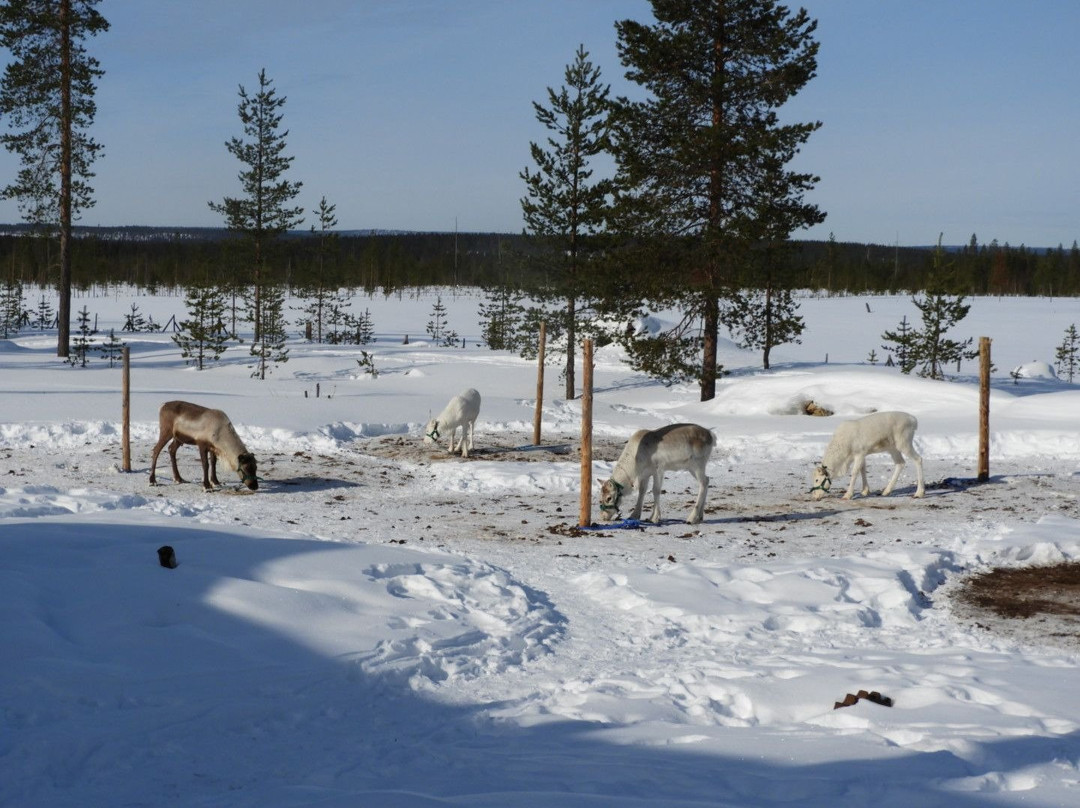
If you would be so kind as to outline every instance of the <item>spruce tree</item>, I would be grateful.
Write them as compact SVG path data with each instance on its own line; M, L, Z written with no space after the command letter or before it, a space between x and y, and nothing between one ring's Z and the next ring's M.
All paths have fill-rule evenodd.
M628 342L634 364L672 379L694 374L699 380L702 401L714 398L718 372L717 349L722 301L736 285L736 272L766 230L774 239L823 220L824 214L803 199L819 178L785 168L820 123L780 123L777 110L815 75L818 46L813 37L816 26L803 9L794 13L773 0L652 0L655 25L626 20L616 23L619 53L629 78L649 91L645 101L618 98L614 147L618 170L620 228L631 228L637 244L648 247L634 276L619 278L625 290L631 279L638 284L633 296L651 299L655 307L678 307L685 315L668 333Z
M261 341L263 328L264 290L270 285L267 276L267 254L272 242L287 231L302 222L303 208L291 204L301 189L303 183L286 180L284 176L294 158L284 155L288 131L279 131L283 116L280 110L286 101L286 97L278 97L264 69L258 75L258 91L252 96L240 85L238 112L245 138L232 137L225 146L245 167L238 174L244 195L236 198L226 197L221 203L209 202L210 208L224 216L227 228L242 237L250 250L252 286L252 319L255 342Z
M565 68L564 85L558 93L548 87L548 106L533 102L537 120L550 132L545 148L534 142L530 144L531 156L536 165L535 172L525 169L520 175L527 187L527 196L521 200L527 231L544 242L549 249L545 254L555 261L543 286L532 293L535 298L560 301L560 309L548 309L544 315L548 322L559 317L565 336L566 363L564 371L566 400L575 398L575 353L579 322L593 320L587 305L580 307L589 287L587 282L592 251L598 248L595 237L604 227L608 213L608 200L614 189L610 179L594 180L590 160L609 149L609 87L601 83L600 70L591 63L583 46L579 46L574 63Z
M0 44L11 56L0 82L0 114L7 119L9 132L0 137L6 149L19 155L21 167L14 180L2 190L3 197L16 199L27 222L59 231L59 300L57 356L69 356L72 273L72 224L82 210L92 206L91 167L102 147L86 134L96 115L95 82L103 73L96 58L89 56L82 42L109 29L109 24L95 8L100 0L9 0L0 6Z

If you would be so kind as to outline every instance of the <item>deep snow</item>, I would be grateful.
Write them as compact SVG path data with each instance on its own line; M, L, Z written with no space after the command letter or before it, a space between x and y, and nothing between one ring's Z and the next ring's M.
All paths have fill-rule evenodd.
M531 448L536 365L477 346L476 296L441 289L451 327L468 337L467 349L436 348L422 338L434 297L359 299L375 319L377 379L362 373L358 349L292 342L290 360L263 382L250 379L244 346L230 349L220 366L200 373L185 367L166 335L125 335L133 353L133 472L120 471L120 371L99 359L77 370L55 358L55 335L25 333L0 345L0 804L6 806L510 806L897 806L1074 805L1080 795L1080 707L1076 641L1027 622L1018 630L960 612L950 595L966 573L996 565L1047 563L1079 556L1080 388L1049 377L1044 366L1080 310L1077 300L977 299L961 333L994 338L991 483L974 485L978 390L971 375L934 383L864 363L885 329L917 314L908 297L806 298L807 338L774 352L774 370L758 371L758 355L725 345L726 376L714 401L701 404L692 385L665 388L627 370L613 347L596 352L595 477L604 476L633 429L680 421L700 422L717 433L705 523L692 527L674 519L640 530L578 531L580 401L563 401L556 366L548 366L543 445ZM906 409L919 417L928 497L914 501L911 468L892 497L810 502L808 476L838 421L877 409ZM163 455L157 488L146 484L159 404L175 397L224 408L260 462L260 491L240 494L230 473L222 491L173 484ZM421 443L421 425L466 386L483 394L474 456L465 460ZM139 297L122 290L74 301L116 326L133 303L160 323L182 312L182 297ZM689 474L670 474L665 486L665 515L686 514L694 494ZM895 705L832 706L861 689L880 691ZM882 486L891 463L880 455L870 461L872 485ZM795 414L810 399L837 412L829 419ZM156 550L167 543L177 549L177 569L159 567ZM180 470L197 480L197 453L185 447Z

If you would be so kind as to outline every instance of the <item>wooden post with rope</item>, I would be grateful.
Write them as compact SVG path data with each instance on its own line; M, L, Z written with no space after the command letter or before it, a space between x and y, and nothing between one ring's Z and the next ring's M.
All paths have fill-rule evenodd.
M593 398L593 344L591 338L583 341L582 360L583 382L581 401L582 405L581 438L581 469L579 526L584 527L591 525L592 473L592 420Z
M981 337L979 343L980 369L979 439L977 481L986 483L989 479L989 415L991 350L990 349L991 341L990 337Z
M535 410L533 424L533 446L539 446L541 441L541 426L544 380L546 337L546 322L541 322L538 341L538 363Z
M122 471L131 472L130 429L130 346L124 346L122 350Z

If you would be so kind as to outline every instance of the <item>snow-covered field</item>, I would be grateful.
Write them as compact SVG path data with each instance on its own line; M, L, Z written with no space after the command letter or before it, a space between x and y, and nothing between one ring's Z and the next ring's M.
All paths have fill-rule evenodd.
M293 342L289 361L263 382L250 379L245 347L235 347L210 371L190 370L166 335L124 335L132 349L133 472L121 471L121 371L98 359L77 370L55 358L55 335L26 333L0 345L0 805L7 806L756 806L1070 806L1080 803L1080 645L1029 625L1015 632L960 613L950 595L964 574L997 565L1046 563L1080 557L1080 387L1047 378L1012 379L1008 371L1030 361L1050 362L1068 324L1080 321L1078 300L976 299L958 335L993 337L991 483L975 486L978 392L970 362L956 382L930 382L864 363L883 331L918 316L908 297L805 299L805 343L775 350L773 371L761 373L757 354L724 346L725 377L714 402L700 403L694 386L663 387L627 370L614 347L596 352L595 477L604 477L631 431L678 421L701 422L717 434L705 523L578 531L580 401L562 401L557 368L549 367L541 447L531 447L536 365L478 347L477 297L442 289L451 328L468 337L467 349L435 348L422 339L435 297L357 299L353 310L370 309L379 340L369 347L380 375L364 374L355 348ZM905 409L917 415L928 484L926 499L914 500L910 467L891 498L809 500L809 475L838 421L877 409ZM259 492L239 492L235 476L220 468L224 490L173 484L164 453L157 488L147 484L159 404L177 397L224 409L261 465ZM421 444L422 423L466 386L483 394L474 455L466 460ZM104 328L118 326L133 302L159 322L184 314L182 297L138 297L125 290L81 299ZM687 513L694 482L681 472L666 479L665 516ZM894 704L833 705L859 690L878 691ZM199 479L197 453L188 446L178 456L186 479ZM808 398L837 412L831 419L794 414ZM881 455L870 459L872 485L882 485L892 464ZM162 568L156 550L174 546L179 567Z

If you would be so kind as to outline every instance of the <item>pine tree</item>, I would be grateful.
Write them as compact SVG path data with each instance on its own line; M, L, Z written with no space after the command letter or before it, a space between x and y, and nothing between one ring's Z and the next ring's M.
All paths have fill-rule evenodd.
M947 332L967 315L971 305L965 305L963 296L951 297L945 294L927 292L923 297L912 299L922 316L923 327L917 334L915 343L914 366L919 376L935 379L944 379L944 367L977 356L977 351L971 350L972 338L960 341L947 337Z
M269 286L264 290L263 305L263 325L259 339L254 341L251 350L251 355L257 359L251 377L265 380L268 369L287 362L289 350L285 347L288 338L286 322L284 316L284 289L279 286Z
M440 345L445 343L447 335L447 325L446 308L441 300L441 296L437 296L436 302L433 305L430 319L426 327L426 331L435 343Z
M146 319L139 311L137 304L132 303L130 311L125 316L122 332L135 333L150 330Z
M86 134L96 115L95 82L103 73L97 60L87 54L82 41L109 29L109 24L95 8L99 0L10 0L0 5L0 44L11 56L0 82L0 114L8 120L9 133L0 136L5 148L19 155L21 167L14 181L2 190L3 197L16 199L26 221L59 231L59 306L57 356L68 357L70 349L70 317L72 274L72 224L82 210L92 206L91 167L102 147Z
M363 314L356 318L354 326L354 336L355 344L360 345L365 345L374 341L374 328L370 310L366 308Z
M905 314L901 320L896 331L887 331L882 334L882 338L885 343L881 348L890 354L890 363L892 359L892 354L895 354L895 362L903 373L909 374L915 365L917 351L916 342L917 337Z
M1063 342L1056 348L1055 356L1059 378L1064 376L1068 382L1072 383L1080 365L1080 335L1077 331L1075 324L1071 324L1065 331Z
M55 323L57 318L49 299L43 294L39 302L31 324L33 328L43 331L52 327Z
M522 296L505 284L495 287L488 287L484 289L485 299L479 305L478 313L483 339L491 350L514 350L520 347L519 331L524 313L524 308L521 304Z
M788 343L802 344L800 337L805 327L803 318L797 314L798 303L790 289L767 287L763 289L751 289L733 293L728 308L721 317L734 335L742 335L738 341L739 347L763 350L763 369L770 370L770 354L773 347Z
M72 340L71 350L67 360L72 366L86 367L88 363L88 353L94 341L92 336L97 332L92 328L90 314L86 305L77 313L78 328Z
M311 233L317 238L316 265L315 277L312 285L306 296L311 298L302 310L307 316L306 322L312 323L312 335L315 342L322 343L324 322L331 304L337 294L337 289L332 289L328 286L326 276L326 262L337 253L338 245L338 235L331 230L338 224L335 212L337 206L328 204L324 195L315 213L319 228L312 224Z
M114 330L110 328L108 340L104 342L100 345L100 349L102 358L108 360L110 368L114 367L116 363L122 356L125 343L116 337Z
M258 91L253 97L240 85L238 112L246 140L235 136L226 143L227 148L245 167L239 175L244 196L237 198L226 197L221 203L209 202L210 209L223 215L228 229L243 236L250 249L252 273L252 320L254 327L254 341L262 340L264 301L264 290L269 284L266 275L267 252L275 239L302 222L303 207L290 206L303 184L282 178L294 159L283 155L288 131L279 131L283 115L279 110L287 99L277 96L271 82L262 69L258 77Z
M666 333L628 341L633 364L669 379L697 375L703 400L713 399L718 372L717 351L722 299L736 286L735 276L751 248L769 231L771 241L823 220L824 214L803 199L819 178L785 168L820 123L781 124L776 111L813 77L817 63L816 23L801 9L796 14L773 0L652 0L655 26L627 20L616 23L619 53L628 77L650 93L645 101L618 100L614 146L618 169L620 229L631 229L638 246L640 271L620 277L624 297L650 299L656 307L677 307L684 318ZM695 372L693 351L700 351ZM624 287L634 284L633 295Z
M561 311L550 310L545 319L559 317L566 335L565 343L566 361L564 372L567 400L575 398L575 350L580 320L591 320L588 306L579 307L590 286L587 282L591 253L597 247L595 235L603 230L608 214L608 199L615 189L610 179L593 180L590 160L609 148L609 87L601 83L600 70L591 63L583 46L579 46L574 63L565 67L565 84L558 93L548 87L548 107L533 102L537 120L553 134L548 137L546 150L536 143L530 143L531 156L536 165L535 174L527 168L520 174L527 186L527 196L521 203L528 232L551 247L548 253L558 262L544 287L534 292L534 297L561 301Z
M348 328L353 319L348 310L352 303L345 296L335 295L330 298L327 304L328 308L325 314L325 320L329 330L326 333L326 341L332 344L339 344L345 341Z
M185 302L189 317L179 323L179 331L171 337L180 350L182 357L199 371L203 370L208 362L218 361L227 348L228 335L224 323L226 311L225 301L219 290L208 282L192 283L188 288Z
M6 338L19 331L25 319L23 305L23 287L21 281L13 276L6 279L3 286L0 290L0 338Z

